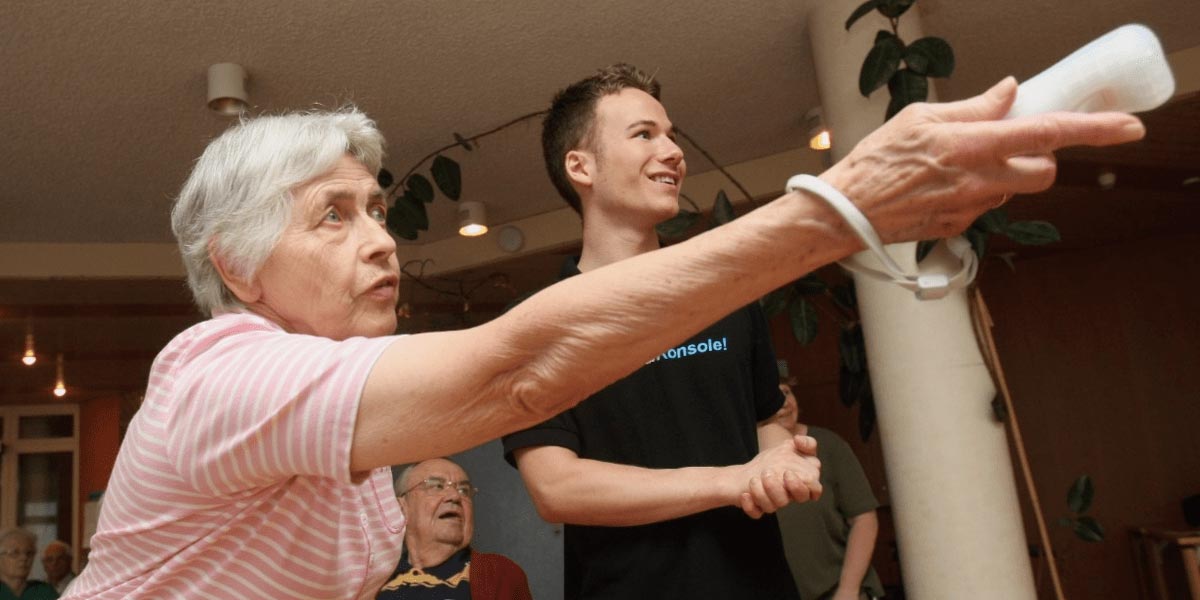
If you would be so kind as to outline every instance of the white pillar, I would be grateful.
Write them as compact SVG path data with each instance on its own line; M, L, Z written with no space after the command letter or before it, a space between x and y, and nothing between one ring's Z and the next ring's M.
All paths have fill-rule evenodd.
M918 600L957 599L1036 600L1036 595L1004 427L992 417L991 401L996 393L976 344L965 291L960 289L939 300L917 300L914 294L895 285L854 274L899 545L906 594ZM879 29L891 29L887 20L874 12L862 18L847 32L843 25L860 0L825 0L808 13L808 23L824 116L832 134L834 159L843 158L860 139L882 124L888 96L883 88L867 99L859 95L857 83L860 67ZM914 243L888 246L889 254L909 273L916 272ZM913 8L900 18L900 37L909 43L921 37L918 12ZM922 272L954 274L960 267L952 256L931 256L922 266ZM866 251L857 258L878 269L879 263Z

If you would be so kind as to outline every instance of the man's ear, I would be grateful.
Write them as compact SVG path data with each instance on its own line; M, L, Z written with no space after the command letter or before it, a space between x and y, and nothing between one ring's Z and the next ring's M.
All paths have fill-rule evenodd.
M250 305L258 301L261 296L261 290L256 277L246 277L236 273L227 263L217 250L214 242L209 244L209 259L217 270L227 288L245 305Z
M589 188L593 185L593 181L596 173L596 164L594 154L588 151L575 149L567 152L564 158L564 164L567 177L574 185Z

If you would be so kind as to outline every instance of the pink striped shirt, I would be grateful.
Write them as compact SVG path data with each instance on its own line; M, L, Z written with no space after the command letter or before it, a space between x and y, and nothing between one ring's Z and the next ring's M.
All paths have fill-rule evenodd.
M65 598L373 598L399 561L404 523L386 466L354 482L349 471L350 450L360 395L370 369L392 338L354 338L340 342L284 332L279 326L254 314L226 314L189 328L171 341L153 363L144 403L127 430L105 497L88 564Z

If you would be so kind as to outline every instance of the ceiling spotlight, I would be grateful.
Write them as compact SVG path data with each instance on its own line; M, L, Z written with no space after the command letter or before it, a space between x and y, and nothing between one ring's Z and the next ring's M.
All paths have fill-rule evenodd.
M1097 183L1100 188L1104 190L1110 190L1114 188L1117 180L1117 177L1115 172L1109 169L1102 169L1097 176Z
M806 113L804 118L805 130L809 138L809 147L814 150L823 151L831 149L831 135L829 129L824 125L822 110L819 106L811 109Z
M208 70L208 107L219 114L226 116L237 116L246 110L248 98L245 87L247 75L243 67L233 63L218 63L210 66Z
M485 205L481 202L477 201L463 201L459 203L458 213L459 221L459 234L468 237L476 237L485 234L488 230Z
M54 396L61 398L66 395L66 391L63 370L63 357L61 353L57 355L56 383L53 392Z
M32 323L32 316L28 316L26 323L26 329L24 353L22 359L22 363L27 366L32 366L37 362L37 358L35 348L35 342Z
M34 347L34 338L32 333L26 333L24 354L21 362L27 366L33 366L37 360L36 353Z

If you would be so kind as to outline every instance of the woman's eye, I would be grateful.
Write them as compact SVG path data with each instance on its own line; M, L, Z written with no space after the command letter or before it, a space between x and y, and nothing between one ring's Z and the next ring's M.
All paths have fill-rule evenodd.
M650 139L650 132L648 131L641 131L637 133L636 132L635 136L643 139Z
M340 223L342 220L340 216L336 210L331 209L323 216L323 221L333 223Z
M375 220L380 223L386 223L386 209L382 206L374 206L369 209L369 213L371 217Z

